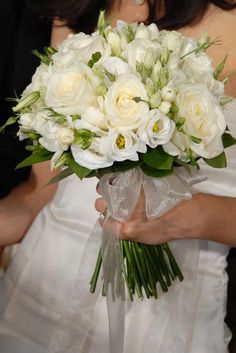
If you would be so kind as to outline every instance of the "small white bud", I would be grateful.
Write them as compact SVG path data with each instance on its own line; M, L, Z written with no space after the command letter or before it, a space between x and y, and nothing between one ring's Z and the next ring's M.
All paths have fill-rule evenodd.
M162 101L159 107L159 109L163 114L167 115L170 111L171 107L171 103L167 101Z

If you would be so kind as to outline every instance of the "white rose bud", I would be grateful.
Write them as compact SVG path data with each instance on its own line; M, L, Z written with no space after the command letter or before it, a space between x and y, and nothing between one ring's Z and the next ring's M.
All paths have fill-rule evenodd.
M160 103L159 109L162 113L166 115L170 112L171 106L172 106L170 102L166 101L162 101L161 105Z
M166 86L162 88L161 92L161 96L164 101L173 102L174 102L176 98L176 94L175 90L172 87Z

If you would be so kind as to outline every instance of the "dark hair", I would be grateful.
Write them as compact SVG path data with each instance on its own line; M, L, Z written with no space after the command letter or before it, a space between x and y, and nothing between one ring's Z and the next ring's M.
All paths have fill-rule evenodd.
M111 0L85 0L81 1L77 0L26 0L26 2L32 9L42 17L51 18L51 19L57 17L65 22L73 31L77 32L82 31L86 33L91 33L94 29L96 25L100 8L109 9L113 1ZM149 10L149 17L147 22L156 22L159 28L172 29L177 29L189 24L196 22L201 19L209 4L213 4L225 10L231 10L236 8L236 3L232 0L214 0L210 1L202 0L180 0L161 0L163 1L148 0ZM164 16L160 16L163 12Z

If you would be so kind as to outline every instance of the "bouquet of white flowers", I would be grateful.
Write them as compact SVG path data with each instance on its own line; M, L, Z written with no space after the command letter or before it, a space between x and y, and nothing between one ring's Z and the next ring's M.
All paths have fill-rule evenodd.
M147 26L143 24L129 24L119 21L115 29L105 23L103 12L98 23L98 31L90 35L82 33L69 35L67 39L60 44L58 50L47 48L44 55L36 52L42 62L33 77L31 83L25 90L14 108L15 115L8 120L4 127L18 121L20 127L18 134L20 140L29 139L32 143L26 146L33 154L18 166L21 167L50 159L52 168L63 168L53 182L75 173L81 178L126 171L136 167L142 175L161 179L177 173L178 167L189 169L189 165L199 169L198 159L202 158L211 166L219 168L227 166L224 148L235 143L227 130L223 107L227 102L228 98L224 96L224 85L226 80L220 81L219 76L223 69L225 60L213 70L211 58L204 52L210 45L219 43L204 34L198 42L173 31L159 31L155 24ZM151 246L120 240L121 260L121 272L132 300L135 291L141 299L143 288L147 296L157 297L157 283L165 292L177 276L181 281L183 277L168 244ZM91 291L94 291L103 256L100 252L95 272L91 282Z

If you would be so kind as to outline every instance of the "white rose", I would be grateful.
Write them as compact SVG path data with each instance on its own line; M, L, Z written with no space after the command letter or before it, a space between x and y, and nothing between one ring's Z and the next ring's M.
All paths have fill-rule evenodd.
M174 52L179 52L184 42L184 38L180 33L173 31L162 31L160 35L161 43L162 46Z
M103 61L102 65L108 72L116 76L124 75L127 74L132 73L132 68L126 63L121 59L116 57L111 57Z
M138 152L146 153L146 146L142 143L140 141L136 134L132 131L128 130L111 129L106 137L102 138L100 147L102 154L108 156L114 161L119 161L130 160L135 161L139 160Z
M205 158L212 158L220 154L223 150L223 146L221 137L225 130L226 126L225 118L219 103L204 84L194 84L189 83L179 86L179 92L176 99L176 104L179 109L178 116L185 118L185 122L183 126L184 132L188 135L193 137L199 139L198 144L190 138L189 146L196 154Z
M105 40L103 37L94 35L95 36L79 33L75 35L69 35L68 38L61 43L58 48L58 52L52 56L54 65L61 67L70 67L73 63L77 63L81 62L87 64L91 59L93 54L97 52L101 52L102 58L106 58L110 56L111 52L111 48L109 44Z
M101 138L97 138L99 139L94 139L89 149L85 149L85 150L81 149L80 145L76 144L71 145L71 150L74 160L80 165L86 168L93 170L101 168L105 168L110 166L113 164L113 160L112 160L107 156L102 155L100 152L100 146Z
M136 70L136 63L139 62L139 63L143 63L145 57L147 52L148 48L152 48L154 56L156 61L160 53L161 48L159 43L150 42L152 41L146 39L138 38L129 43L126 48L122 55L124 56L130 66L135 70Z
M170 140L173 133L175 129L175 123L170 119L163 114L157 109L154 109L150 111L149 116L149 120L147 124L144 129L140 129L138 133L142 141L143 141L148 145L153 148L157 147L158 145L162 145L167 143Z
M49 79L45 96L45 101L48 106L53 108L57 112L65 115L82 114L88 106L97 106L95 87L97 78L96 78L91 69L84 64L80 63L75 68L74 66L69 69L63 69L53 72Z
M142 101L136 102L133 98L138 97L142 100L147 101L148 99L146 91L144 85L140 81L135 75L125 75L119 77L112 85L109 89L105 98L105 109L109 122L112 127L126 127L133 130L141 126L146 121L149 109L147 103Z

